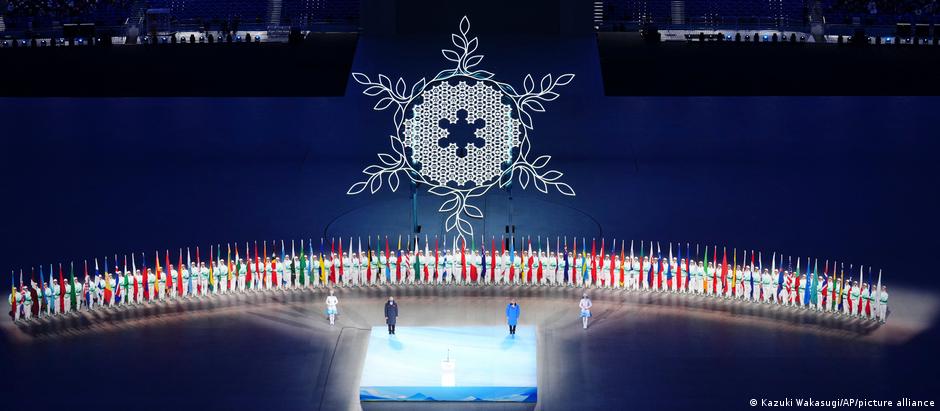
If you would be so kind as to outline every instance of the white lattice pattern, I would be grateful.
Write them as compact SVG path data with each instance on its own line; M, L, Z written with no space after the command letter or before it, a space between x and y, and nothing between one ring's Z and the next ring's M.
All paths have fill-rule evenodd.
M461 80L456 86L443 82L433 86L421 94L423 101L412 108L413 118L404 120L404 145L412 149L412 160L421 165L420 173L433 181L443 183L454 183L463 186L469 183L482 184L499 176L501 172L501 165L511 159L511 149L520 145L521 121L512 117L512 106L501 101L502 93L494 87L477 81L471 86ZM474 135L485 142L481 148L473 144L466 144L466 155L462 157L457 154L459 146L453 142L442 148L439 143L450 135L449 130L440 127L439 122L446 119L451 125L459 122L458 113L461 109L467 112L466 123L471 124L478 120L483 120L484 126L475 130Z

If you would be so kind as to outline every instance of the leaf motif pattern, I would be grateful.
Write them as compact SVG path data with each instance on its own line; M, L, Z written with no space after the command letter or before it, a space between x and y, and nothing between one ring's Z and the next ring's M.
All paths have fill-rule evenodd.
M440 213L448 213L445 223L446 231L456 231L460 239L473 234L471 220L484 218L482 210L469 202L480 197L494 187L509 187L516 180L523 189L531 185L544 194L552 189L566 196L574 196L575 192L568 184L561 181L564 173L546 168L552 157L543 154L530 161L531 145L527 132L534 129L533 114L546 112L545 103L555 101L559 96L555 88L567 85L574 80L575 75L568 73L555 76L549 73L541 76L538 81L531 73L522 78L521 92L511 85L494 80L494 73L476 68L482 63L484 56L476 53L479 43L478 37L469 37L470 21L465 15L460 21L457 33L450 35L453 48L441 50L442 56L454 64L453 68L442 70L430 80L422 78L409 87L402 77L394 82L384 74L379 74L374 80L364 73L352 72L353 80L363 86L363 95L379 98L373 108L378 111L394 108L393 121L396 132L390 136L391 153L378 153L379 164L367 166L363 171L367 178L352 185L347 191L348 195L360 194L368 190L373 194L381 189L384 180L393 192L400 188L400 172L412 182L427 186L429 193L446 199L439 208ZM409 150L401 132L407 108L431 85L449 80L456 77L469 78L490 83L511 100L521 125L520 146L511 151L503 172L492 181L467 187L456 187L424 178L409 158Z

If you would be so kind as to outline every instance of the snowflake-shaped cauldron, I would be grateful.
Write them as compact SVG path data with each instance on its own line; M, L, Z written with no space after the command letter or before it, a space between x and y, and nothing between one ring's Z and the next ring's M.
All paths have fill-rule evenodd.
M537 89L531 73L523 79L523 92L518 92L511 86L493 79L494 73L476 69L484 55L474 55L478 45L478 38L468 38L469 24L467 17L462 17L459 28L460 34L452 34L452 41L457 50L443 49L445 59L457 64L455 68L441 71L430 82L423 78L408 88L401 77L394 85L387 76L379 74L376 83L363 73L353 73L354 80L366 87L363 93L369 96L382 96L373 109L384 110L394 107L395 134L390 136L393 153L378 153L380 164L368 166L362 171L368 178L351 186L347 194L358 194L368 189L375 194L386 180L393 192L398 189L401 173L413 182L429 186L429 193L448 198L438 210L449 214L444 227L448 232L454 229L461 238L474 233L469 220L483 218L481 210L469 201L481 196L495 186L506 187L516 178L524 190L530 183L545 194L551 186L564 195L574 196L574 192L568 184L559 181L563 173L546 168L551 156L543 155L531 160L528 131L534 129L530 112L545 112L542 102L554 101L559 95L553 91L555 87L569 84L575 75L564 74L554 78L550 73L543 76ZM468 126L474 130L472 142L457 142L451 139L451 127Z

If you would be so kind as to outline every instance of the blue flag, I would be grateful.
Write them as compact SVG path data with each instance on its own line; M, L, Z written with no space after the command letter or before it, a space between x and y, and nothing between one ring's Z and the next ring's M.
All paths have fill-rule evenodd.
M811 263L810 259L808 256L805 271L807 279L807 282L804 286L803 306L809 305L813 298L811 294L812 294L812 285L816 280L816 276L809 270Z
M783 261L783 257L781 254L781 262L779 266L777 267L778 275L778 287L777 287L775 299L779 300L779 296L782 290L784 280L784 276L782 266Z
M45 291L43 269L42 265L40 265L40 282L39 286L40 290L40 294L42 301L48 304L48 300L45 294Z
M146 261L146 253L142 253L142 272L147 270ZM143 288L144 292L149 293L149 287L148 285L149 281L143 281Z
M667 280L671 280L672 279L671 262L672 261L667 261L667 265L666 276Z
M750 277L749 281L750 291L750 295L749 297L752 301L754 296L753 284L754 274L755 276L754 269L753 264L752 264ZM753 258L753 250L752 252L752 260Z
M514 262L514 237L510 237L510 248L509 252L510 264L512 266Z
M565 248L563 254L564 268L563 272L564 282L566 283L569 281L568 278L569 265L568 260L568 253L567 248Z

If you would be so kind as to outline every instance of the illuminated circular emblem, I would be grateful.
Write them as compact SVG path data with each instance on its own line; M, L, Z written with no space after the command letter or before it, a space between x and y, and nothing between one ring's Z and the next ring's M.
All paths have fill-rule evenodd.
M493 79L494 74L485 70L476 69L484 56L475 54L479 39L468 37L470 21L465 17L460 21L459 32L450 36L455 49L442 49L444 58L455 64L454 68L442 70L431 81L423 77L409 88L401 77L395 82L381 73L375 82L363 73L353 72L353 79L366 87L362 94L380 98L373 108L378 111L393 109L394 133L390 138L392 153L378 153L380 164L370 165L362 171L368 178L352 185L346 194L358 194L368 189L373 193L379 191L385 180L393 192L397 190L401 176L427 187L429 193L446 198L438 210L448 214L445 225L447 231L456 231L460 237L474 234L470 219L480 219L484 214L470 201L485 194L493 187L507 187L516 179L524 190L530 183L543 193L552 188L565 195L574 196L574 192L569 185L560 181L563 173L547 168L551 156L544 155L531 159L529 133L533 128L532 113L545 111L543 103L557 99L556 87L567 85L574 78L574 74L544 75L538 85L531 74L525 76L521 92L508 84Z
M460 80L455 86L445 82L437 83L424 90L420 96L422 101L411 106L413 117L403 121L404 146L410 150L411 157L421 175L432 181L442 183L454 183L459 186L483 184L499 177L503 167L510 163L512 149L520 145L521 122L513 116L513 108L502 100L503 94L498 88L472 79L472 85ZM474 127L473 141L460 144L452 139L450 126L460 125Z

